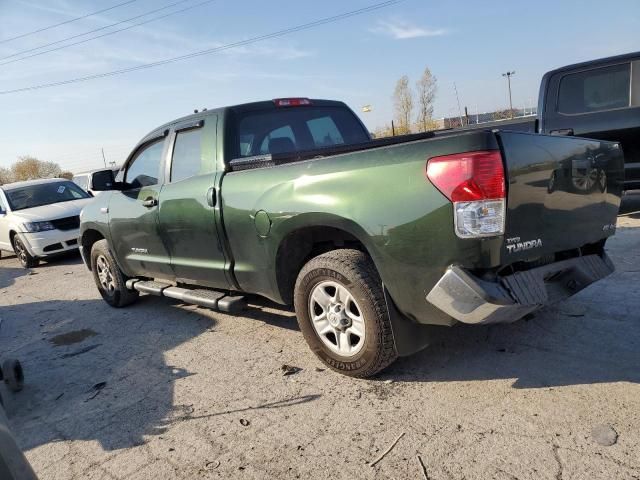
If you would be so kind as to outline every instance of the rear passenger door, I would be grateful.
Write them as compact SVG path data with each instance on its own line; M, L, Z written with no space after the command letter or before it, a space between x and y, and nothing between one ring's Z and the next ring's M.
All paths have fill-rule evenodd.
M159 230L171 258L171 264L177 281L192 284L224 289L230 288L226 276L226 262L222 243L224 236L216 227L216 215L220 214L218 203L218 193L215 188L216 171L217 115L209 115L199 120L179 124L174 127L170 137L169 156L165 172L165 182L160 193Z

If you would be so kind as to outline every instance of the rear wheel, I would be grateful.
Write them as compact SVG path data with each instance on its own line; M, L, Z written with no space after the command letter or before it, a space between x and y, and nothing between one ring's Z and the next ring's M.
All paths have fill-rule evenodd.
M299 326L312 351L330 368L344 374L357 377L369 377L379 372L393 362L397 356L380 278L369 256L358 250L344 249L329 252L314 258L305 265L297 278L294 294L294 301Z
M21 264L25 268L33 268L39 265L39 260L35 257L30 254L26 248L21 240L16 236L13 237L13 243L14 251L17 257Z
M93 245L91 252L91 265L95 283L103 299L110 305L117 308L126 306L136 301L139 295L137 291L128 290L126 287L126 282L128 278L123 273L118 266L106 240L100 240Z

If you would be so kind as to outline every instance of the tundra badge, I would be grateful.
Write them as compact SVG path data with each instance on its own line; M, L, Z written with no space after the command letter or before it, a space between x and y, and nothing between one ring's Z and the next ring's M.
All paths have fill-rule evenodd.
M540 238L532 240L521 241L520 237L515 237L506 239L507 244L506 246L508 253L515 253L532 249L542 247L542 241Z

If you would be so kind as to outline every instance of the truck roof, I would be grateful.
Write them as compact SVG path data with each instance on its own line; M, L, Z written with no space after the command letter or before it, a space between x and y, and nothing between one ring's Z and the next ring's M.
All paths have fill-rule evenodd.
M620 63L636 59L640 59L640 51L630 53L602 58L559 67L546 73L543 78L546 78L559 72L569 71L598 66L616 63Z
M196 121L214 112L222 112L231 110L236 113L240 113L255 110L262 110L272 108L277 108L273 100L260 101L208 109L172 120L154 129L147 134L143 138L132 151L139 145L158 135L159 133L177 123L187 122L191 120ZM316 99L309 99L313 106L343 106L348 108L344 102L334 100Z

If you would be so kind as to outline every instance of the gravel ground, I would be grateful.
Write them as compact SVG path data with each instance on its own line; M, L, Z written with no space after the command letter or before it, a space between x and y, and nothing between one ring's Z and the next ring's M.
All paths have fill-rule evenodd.
M135 306L122 310L111 309L99 298L90 274L76 256L46 264L29 272L21 269L13 255L0 259L0 345L2 357L18 357L25 367L26 387L19 395L2 391L15 434L41 479L345 478L446 479L623 479L640 478L640 242L640 195L625 198L617 234L607 245L618 272L567 301L539 313L531 320L493 327L455 327L439 333L432 347L399 361L375 380L355 380L325 370L306 347L292 313L260 300L242 316L234 317L155 297L143 297ZM293 375L283 376L281 368L285 363L302 369ZM378 463L371 465L401 434L396 446Z

